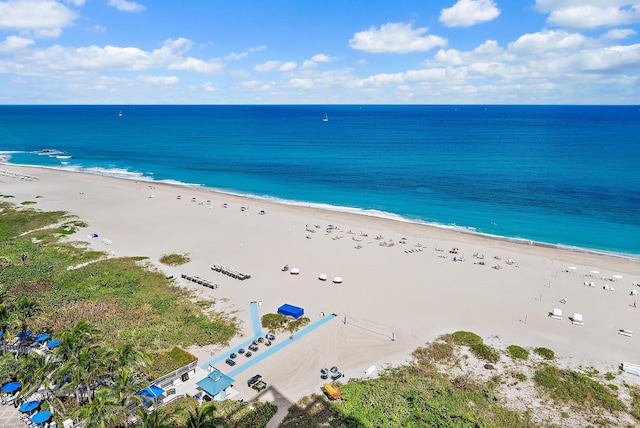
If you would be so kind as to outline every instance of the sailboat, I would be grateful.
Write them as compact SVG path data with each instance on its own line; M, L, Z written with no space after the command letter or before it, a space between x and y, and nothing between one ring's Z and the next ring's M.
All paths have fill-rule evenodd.
M325 116L322 120L324 122L328 122L329 120L328 116L326 113Z

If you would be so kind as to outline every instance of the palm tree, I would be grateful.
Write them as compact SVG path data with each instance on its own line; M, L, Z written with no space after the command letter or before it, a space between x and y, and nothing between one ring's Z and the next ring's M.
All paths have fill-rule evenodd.
M36 302L32 300L27 297L24 297L14 302L13 309L18 320L20 324L20 332L23 334L20 338L20 348L25 338L24 334L27 330L28 324L29 319L33 317L38 311L38 306ZM19 353L20 352L16 353L16 359Z
M110 367L110 371L116 371L124 367L143 369L150 363L150 357L145 353L131 344L123 344L111 352L109 357L111 362Z
M85 426L100 428L108 428L115 425L125 424L129 413L128 409L120 404L112 390L103 387L95 391L95 396L92 402L75 410L73 415L85 421Z
M138 373L130 369L124 367L113 373L108 386L112 389L121 405L126 406L132 403L138 404L142 401L142 397L136 394L143 388L142 382Z
M166 412L162 412L158 410L155 410L150 413L147 413L145 408L139 407L136 409L137 417L137 422L135 427L140 428L171 428L175 426L170 420L170 415Z
M209 403L198 406L194 411L187 411L187 419L185 427L188 428L207 428L221 426L225 426L226 422L223 418L217 417L212 417L211 414L217 409L213 403Z

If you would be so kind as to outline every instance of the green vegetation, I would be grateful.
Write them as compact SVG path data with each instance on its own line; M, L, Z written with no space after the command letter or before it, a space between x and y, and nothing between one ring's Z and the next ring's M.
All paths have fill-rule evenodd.
M515 345L511 345L506 348L507 353L512 359L517 360L527 360L529 357L529 351L519 346Z
M163 264L169 266L177 266L182 265L190 261L190 259L187 254L178 254L172 253L174 254L166 254L160 257L159 261Z
M534 349L534 352L538 355L542 357L547 360L553 360L555 357L555 352L551 350L543 347L539 347Z
M310 323L310 319L306 317L301 317L297 319L281 314L271 314L264 314L261 319L261 325L272 333L277 333L286 331L292 333L294 333Z
M491 347L483 343L483 339L474 333L463 331L458 331L452 334L454 341L457 345L468 346L475 357L490 363L496 363L499 361L500 357L499 353Z
M547 364L542 364L536 371L534 378L535 383L549 394L552 399L563 403L570 402L585 407L605 409L612 412L625 410L626 406L617 398L613 395L609 389L602 384L588 377L587 375Z
M165 427L170 426L174 428L189 428L195 426L211 427L216 426L224 426L238 428L263 428L277 411L277 407L270 403L264 402L258 402L253 405L232 400L227 400L213 405L209 404L200 405L198 400L184 397L176 400L152 413L164 420ZM204 425L195 425L191 424L199 417ZM146 425L137 425L143 427Z
M34 201L33 201L24 201L20 204L23 205L34 205L38 203Z
M54 410L59 426L63 417L76 417L88 420L88 426L95 426L94 421L106 421L108 426L120 423L127 412L126 406L138 401L134 394L155 378L178 368L196 358L176 346L183 346L227 343L238 331L237 321L223 313L209 311L205 315L192 295L168 282L162 274L150 268L145 257L106 259L102 253L90 251L79 245L61 241L61 237L69 235L88 225L63 212L43 212L2 202L0 207L0 327L9 342L19 331L49 332L63 343L44 356L34 353L26 354L0 346L0 382L16 379L22 382L24 393L43 384L64 384L43 407ZM89 394L82 392L83 385L90 385Z

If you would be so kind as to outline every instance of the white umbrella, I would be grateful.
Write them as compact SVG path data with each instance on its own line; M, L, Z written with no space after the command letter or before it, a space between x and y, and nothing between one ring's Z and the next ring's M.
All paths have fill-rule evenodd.
M624 278L620 275L612 275L612 278L619 279L621 279Z
M601 272L597 270L593 270L591 271L590 272L590 273L594 274L598 274Z
M570 266L566 269L572 270L576 270L578 268L574 266Z

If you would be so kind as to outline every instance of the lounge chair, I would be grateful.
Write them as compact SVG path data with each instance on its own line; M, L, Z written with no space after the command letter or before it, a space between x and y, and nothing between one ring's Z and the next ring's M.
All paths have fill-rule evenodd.
M578 313L574 313L572 317L569 318L572 323L572 324L577 325L584 326L582 314Z
M549 311L549 316L554 319L558 320L562 320L563 319L562 314L562 310L557 308L554 308L550 313Z
M621 335L628 337L632 337L633 333L633 331L626 329L619 329L618 332Z

